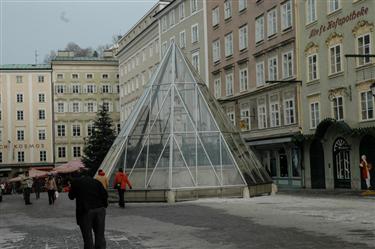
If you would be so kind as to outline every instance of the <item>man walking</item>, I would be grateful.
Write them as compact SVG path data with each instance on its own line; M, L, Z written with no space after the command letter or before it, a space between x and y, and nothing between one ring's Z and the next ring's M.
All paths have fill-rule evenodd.
M23 190L23 195L25 203L25 205L31 205L30 198L31 191L32 189L33 181L31 177L29 177L29 173L27 170L23 176L21 176L21 182Z
M34 190L36 197L36 199L39 199L40 198L41 186L41 179L40 179L36 177L35 176L34 183Z
M105 227L105 222L106 208L108 205L108 195L102 184L98 181L89 176L84 172L82 177L72 180L68 197L72 200L76 199L76 219L81 231L84 243L84 249L106 249L106 243L104 235ZM94 230L95 238L95 245L93 241L92 232Z
M126 191L126 185L128 185L131 190L132 188L132 186L130 182L126 173L125 171L124 173L122 168L119 168L118 172L116 174L114 184L114 188L118 190L119 200L119 205L121 208L125 208L124 192Z

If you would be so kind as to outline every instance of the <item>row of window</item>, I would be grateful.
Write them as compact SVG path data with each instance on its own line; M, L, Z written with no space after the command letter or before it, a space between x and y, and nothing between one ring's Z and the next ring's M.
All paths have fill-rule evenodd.
M16 120L19 121L23 121L24 119L24 110L17 110L16 113ZM39 109L38 112L38 119L41 120L46 120L46 110L42 109ZM1 116L0 119L1 121Z
M305 0L306 22L306 26L307 25L316 21L317 19L317 5L318 1L316 0ZM348 0L328 0L326 1L327 5L327 14L330 14L337 11L341 8L341 1L350 1ZM359 1L357 0L353 0L353 2Z
M285 79L293 77L294 71L293 55L293 51L289 51L282 54L282 78ZM279 74L278 57L276 56L268 59L268 80L274 81L279 79ZM239 80L240 92L247 91L249 88L248 84L249 80L249 75L247 65L246 68L240 69L238 77ZM264 60L260 62L256 63L256 86L263 86L265 82L265 65ZM234 78L232 71L225 74L225 96L230 96L234 94L233 90ZM214 79L214 94L216 98L220 98L222 95L221 88L222 90L221 81L220 77L219 78Z
M296 117L295 102L295 98L288 98L290 99L285 99L282 107L279 101L270 101L268 109L266 103L258 103L257 108L257 117L253 116L250 111L250 104L246 103L241 104L240 109L240 122L239 126L243 132L244 131L251 130L251 117L257 118L258 129L264 129L270 127L278 127L282 125L281 118L281 108L283 108L284 120L283 125L289 125L297 123ZM231 122L235 125L235 112L233 107L227 109L227 114Z
M72 113L87 112L97 112L98 110L98 103L95 101L88 101L84 103L82 103L79 101L73 101L69 103L67 102L58 101L55 106L55 112L59 113L74 112ZM109 112L118 111L118 104L116 101L115 105L116 105L114 109L113 103L110 101L104 101L99 104L105 111Z
M263 14L259 16L255 19L255 42L258 43L265 39L265 15L267 18L267 37L270 38L274 37L278 31L278 7L275 7L268 11L267 10L267 14ZM292 1L290 0L281 5L281 31L289 30L292 26L293 18Z
M16 133L17 137L17 141L24 141L25 139L25 133L24 129L17 129ZM37 132L38 140L42 141L46 140L46 130L44 129L38 129ZM2 129L0 129L0 142L1 142L3 138L2 133Z
M366 91L364 92L360 92L360 121L374 120L374 98L371 91ZM345 120L344 98L341 96L336 96L332 101L332 110L333 118L339 121ZM320 115L320 105L319 101L312 101L310 104L310 128L313 129L317 127L321 120Z
M242 51L248 48L248 28L247 24L242 26L241 26L238 31L238 38L239 42L238 47L239 45L239 51ZM230 32L224 36L224 42L225 48L224 53L225 57L229 57L233 55L234 51L233 44L233 32ZM221 58L220 39L216 39L212 44L212 58L214 63L215 63L219 62Z
M231 18L232 16L232 0L226 0L224 3L224 19L227 20ZM220 10L218 5L217 7L213 8L212 11L212 26L216 26L219 25L220 21ZM247 9L247 0L239 0L238 3L238 10L240 13Z
M47 160L47 152L45 150L41 150L40 152L39 150L39 161L42 162L46 162ZM21 162L19 163L25 162L25 152L23 151L17 151L17 162ZM0 163L4 162L3 161L3 152L0 152Z
M329 59L329 74L334 74L342 72L344 70L343 63L343 44L336 44L328 47ZM319 79L319 65L318 67L319 60L317 52L307 56L307 61L306 59L307 67L307 73L308 71L307 77L308 81L311 81ZM369 33L368 34L364 34L356 38L357 49L357 53L361 55L371 55L371 37ZM371 63L371 57L358 57L357 60L357 66L362 66Z
M41 103L45 103L46 101L46 95L43 93L38 93L37 98L38 102ZM17 93L16 96L16 102L19 103L23 103L24 101L24 94L22 93ZM1 100L1 95L0 98Z
M194 44L199 42L199 25L198 23L191 25L191 34L190 39L191 37L191 43ZM185 30L181 30L183 31L179 32L179 47L183 49L184 48L186 47L186 39L187 39ZM174 42L176 42L175 39L176 39L175 36L172 36L169 41L164 41L161 48L162 54L163 56L168 48L168 45Z
M77 123L71 125L71 136L74 137L80 137L83 135L81 131L82 129L81 130L82 125ZM57 137L66 137L67 135L67 128L66 130L67 125L65 124L57 124L56 127L56 131ZM91 136L93 131L94 131L94 127L93 123L88 123L86 126L86 136ZM116 132L119 133L121 128L119 123L116 126Z
M60 158L66 158L67 154L67 148L64 146L58 146L57 149L57 157ZM81 146L73 146L72 149L72 154L74 158L78 158L81 157Z
M155 67L150 67L148 71L148 75L146 75L146 71L141 72L143 73L138 74L134 77L128 81L121 85L120 92L120 96L122 97L132 93L140 88L140 83L143 87L151 77L153 72L153 70L157 68L157 65L153 66Z
M145 48L141 49L142 51L137 53L133 56L128 59L125 63L124 67L124 71L121 71L120 69L120 74L127 74L129 73L138 66L139 66L141 62L144 63L148 59L147 56L147 51L148 49L149 58L152 58L155 50L155 54L158 54L159 52L159 40L154 40L156 41L152 42L147 46L149 48Z
M71 75L70 73L70 79L75 80L76 80L80 79L80 74L76 73L72 73ZM100 78L103 80L109 80L110 78L110 74L106 73L102 73ZM85 73L85 78L88 80L93 80L94 78L94 74L92 73ZM57 80L63 80L65 78L65 74L63 73L57 73L56 76ZM119 77L118 73L117 75L116 73L116 79L120 78Z
M87 84L83 85L77 84L68 85L62 84L56 84L55 87L55 93L58 94L62 94L71 93L75 94L86 93L97 93L97 86L94 84ZM99 89L99 93L119 93L119 84L116 84L115 89L112 85L108 84L102 84Z
M169 29L180 22L182 20L183 20L190 15L186 15L185 1L182 1L177 8L172 9L162 17L161 22L161 28L163 32L167 31ZM192 15L195 14L198 10L198 0L190 0L190 13L188 13Z
M21 75L17 75L16 78L16 83L21 83L25 82L23 80L24 77ZM37 76L38 80L38 83L44 83L45 81L45 76L39 75Z

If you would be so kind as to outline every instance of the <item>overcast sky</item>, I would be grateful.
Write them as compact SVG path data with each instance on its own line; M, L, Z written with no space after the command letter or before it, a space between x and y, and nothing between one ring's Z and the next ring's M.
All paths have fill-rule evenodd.
M54 50L63 49L67 43L72 41L78 44L82 47L87 47L91 46L95 49L97 46L111 43L113 34L123 34L131 28L158 0L48 0L0 0L0 20L1 24L0 37L0 64L13 64L34 63L35 59L35 49L39 53L38 63L42 63L45 56L49 51Z

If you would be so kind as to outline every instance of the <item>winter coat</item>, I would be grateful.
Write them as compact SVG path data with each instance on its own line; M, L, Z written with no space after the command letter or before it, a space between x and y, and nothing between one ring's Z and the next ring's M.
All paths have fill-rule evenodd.
M108 178L106 177L104 173L99 173L95 178L96 180L100 181L105 189L108 190L109 184Z
M57 190L57 186L54 178L47 178L46 183L46 189L49 190Z
M127 175L125 173L121 172L117 172L115 177L114 186L112 187L116 188L116 186L119 182L120 186L120 188L124 190L126 190L126 185L128 185L131 189L132 187L132 186L129 180Z
M28 176L22 175L21 178L21 185L22 189L28 188L32 188L33 182L32 178Z

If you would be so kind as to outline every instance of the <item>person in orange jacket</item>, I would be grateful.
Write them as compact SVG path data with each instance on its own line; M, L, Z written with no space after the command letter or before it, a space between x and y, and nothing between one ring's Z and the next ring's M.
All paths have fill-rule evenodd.
M113 188L117 189L119 197L119 205L121 208L125 208L124 192L126 191L126 185L128 185L131 190L132 188L132 186L130 182L126 173L125 171L124 173L122 168L119 168L119 169L115 176L114 184Z

